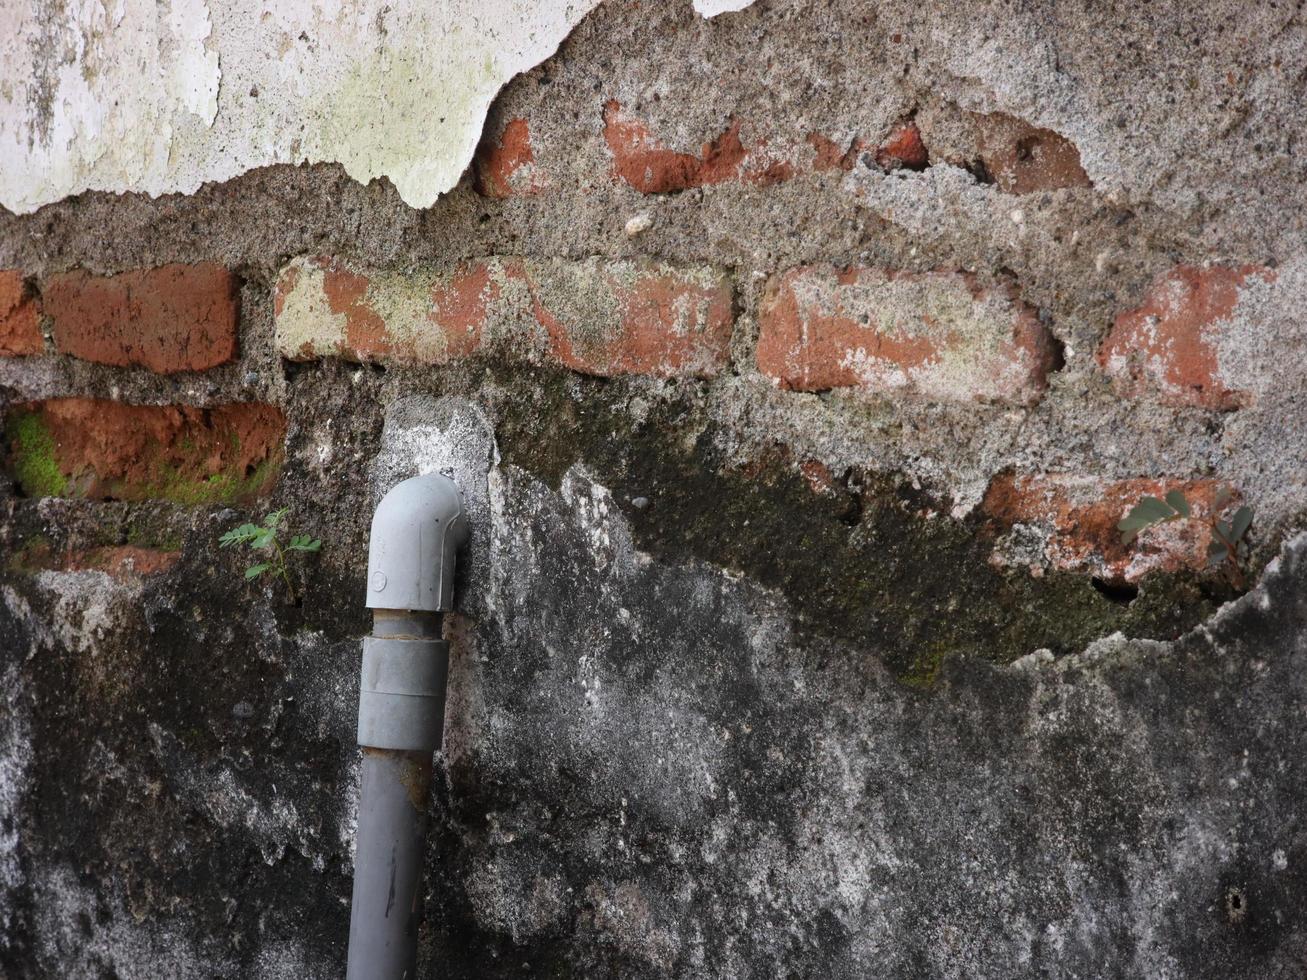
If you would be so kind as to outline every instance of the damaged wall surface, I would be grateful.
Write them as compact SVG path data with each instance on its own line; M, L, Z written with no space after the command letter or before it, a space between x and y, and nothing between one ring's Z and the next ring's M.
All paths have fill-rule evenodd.
M1281 4L996 5L895 3L249 4L209 3L4 4L0 93L0 673L0 973L7 977L339 977L344 969L359 763L354 737L369 515L389 486L415 473L449 472L465 491L474 536L459 567L444 751L437 761L422 953L427 977L1302 977L1307 958L1307 331L1306 35L1299 9ZM282 580L244 579L248 556L218 545L221 533L284 506L289 528L324 541ZM1116 525L1142 497L1182 493L1192 513L1123 541ZM1234 562L1212 561L1213 526L1247 506L1255 516Z
M171 0L166 5L136 0L70 5L39 0L6 0L0 8L0 148L6 164L0 176L0 204L20 213L84 190L191 193L204 182L225 180L255 168L279 163L338 162L359 182L387 176L410 206L425 207L456 183L473 154L490 101L507 80L543 61L597 0L539 3L507 0L444 3L215 0Z

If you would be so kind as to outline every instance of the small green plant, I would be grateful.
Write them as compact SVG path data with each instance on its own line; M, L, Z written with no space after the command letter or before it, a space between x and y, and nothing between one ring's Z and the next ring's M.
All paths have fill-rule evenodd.
M255 551L264 553L264 559L246 568L244 576L247 581L252 581L267 573L280 578L285 582L291 601L295 601L295 589L289 574L287 558L287 552L318 552L321 547L321 539L311 539L309 535L292 535L284 548L279 537L283 529L282 522L289 509L282 508L268 514L262 524L245 523L224 533L219 540L221 547L243 545Z
M1118 524L1123 544L1130 545L1144 529L1179 520L1200 520L1210 528L1211 536L1207 552L1209 563L1223 566L1232 586L1242 590L1244 582L1243 562L1248 556L1247 535L1255 514L1249 506L1240 506L1227 521L1221 518L1232 498L1232 492L1226 487L1215 495L1210 512L1203 518L1196 517L1184 493L1179 490L1170 490L1163 500L1153 496L1144 496Z

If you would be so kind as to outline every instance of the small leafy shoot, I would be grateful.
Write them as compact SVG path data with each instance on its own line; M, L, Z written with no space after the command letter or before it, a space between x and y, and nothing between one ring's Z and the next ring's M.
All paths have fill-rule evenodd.
M245 581L252 581L269 572L283 580L286 585L291 601L295 602L295 590L287 564L286 552L315 553L321 550L321 540L305 535L292 535L288 544L283 548L279 541L279 532L288 508L281 508L268 514L261 524L245 523L222 534L219 539L220 547L245 546L253 551L272 552L265 559L249 566L244 573Z
M1245 536L1251 525L1253 518L1253 510L1247 506L1242 506L1235 513L1230 524L1230 539L1237 542Z
M1207 551L1209 564L1223 566L1232 585L1242 590L1244 581L1243 562L1248 556L1247 534L1253 522L1254 511L1246 505L1239 507L1228 521L1220 517L1233 499L1233 491L1225 486L1214 495L1212 512L1204 518L1194 517L1190 503L1183 492L1177 489L1168 492L1164 501L1152 496L1144 496L1117 525L1123 544L1129 545L1135 541L1141 531L1165 523L1177 520L1201 520L1210 528L1211 538Z
M1182 491L1176 489L1168 492L1164 501L1181 517L1188 518L1192 515L1189 504L1185 496Z
M1122 543L1127 545L1134 541L1140 531L1158 524L1189 516L1189 504L1180 494L1179 501L1183 508L1151 496L1144 496L1118 524L1118 530L1122 532ZM1179 492L1173 491L1168 497L1168 501Z

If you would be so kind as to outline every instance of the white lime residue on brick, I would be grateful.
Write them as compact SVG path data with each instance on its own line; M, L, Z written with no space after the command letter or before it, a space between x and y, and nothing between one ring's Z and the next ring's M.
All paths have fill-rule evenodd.
M311 356L323 356L340 353L345 341L347 320L345 314L332 311L325 289L325 269L311 259L296 258L282 274L282 283L279 288L275 322L276 343L281 355L293 359Z

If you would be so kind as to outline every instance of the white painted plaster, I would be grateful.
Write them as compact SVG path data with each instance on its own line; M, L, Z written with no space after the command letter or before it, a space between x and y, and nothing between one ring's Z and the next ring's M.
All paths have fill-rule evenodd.
M172 0L158 4L151 0L0 0L0 204L20 213L84 190L192 193L204 182L225 180L258 166L336 161L360 182L389 176L407 204L425 208L456 183L474 152L489 103L507 80L545 59L598 0L360 0Z
M694 0L694 10L708 19L722 13L741 11L751 5L755 0Z

